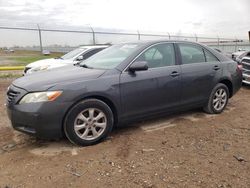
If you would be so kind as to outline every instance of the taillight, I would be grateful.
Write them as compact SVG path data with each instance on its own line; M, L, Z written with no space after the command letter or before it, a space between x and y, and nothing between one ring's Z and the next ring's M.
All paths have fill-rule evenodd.
M243 68L242 64L238 64L237 67L241 72L243 69Z

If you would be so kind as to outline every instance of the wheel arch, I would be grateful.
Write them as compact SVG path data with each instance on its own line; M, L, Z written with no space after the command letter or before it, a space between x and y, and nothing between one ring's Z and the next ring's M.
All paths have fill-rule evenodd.
M113 101L107 97L106 96L96 95L90 95L92 96L85 97L81 100L94 99L96 99L101 101L108 105L110 108L113 114L114 120L114 127L118 122L118 113L117 108Z
M221 80L220 79L219 83L225 84L227 87L229 91L229 97L230 99L233 95L233 85L231 81L229 79L225 78Z
M90 95L88 96L80 97L77 101L70 106L65 113L63 118L62 123L61 129L64 135L63 127L64 127L65 120L68 114L73 107L80 102L88 99L95 99L99 100L103 102L109 106L113 114L114 120L114 126L116 126L118 122L118 113L116 105L112 102L112 100L105 96L99 95Z

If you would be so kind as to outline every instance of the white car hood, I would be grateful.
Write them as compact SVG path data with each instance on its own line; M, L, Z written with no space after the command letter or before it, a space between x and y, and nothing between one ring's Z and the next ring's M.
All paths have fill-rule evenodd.
M47 59L36 61L27 65L26 67L34 68L36 67L45 66L49 66L49 70L51 68L59 67L71 64L73 64L73 60L67 60L59 59L49 58L51 59Z
M247 51L240 51L232 53L235 57L239 56Z

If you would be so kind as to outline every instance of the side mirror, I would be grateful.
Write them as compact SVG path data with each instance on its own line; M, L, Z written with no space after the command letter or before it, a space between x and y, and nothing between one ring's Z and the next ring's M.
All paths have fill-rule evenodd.
M84 57L81 55L77 57L76 60L76 61L80 61L84 60Z
M134 62L129 68L129 71L135 73L133 72L140 71L148 70L148 66L146 61L136 61L138 62Z

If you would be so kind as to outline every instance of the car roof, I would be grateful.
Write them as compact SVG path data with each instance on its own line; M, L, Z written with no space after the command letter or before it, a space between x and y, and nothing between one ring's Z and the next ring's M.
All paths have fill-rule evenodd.
M138 41L134 41L121 43L119 44L139 44L143 46L149 46L160 43L180 43L193 44L200 45L204 47L208 47L207 46L201 43L192 41L184 40L136 40Z
M202 43L192 41L184 40L151 40L147 41L137 41L125 43L122 44L141 44L143 46L149 46L160 43L183 43L190 44L199 45L207 49L209 46L206 45ZM220 53L219 52L211 48L208 48L214 52L215 51L216 53Z
M111 45L88 45L84 46L80 46L79 48L89 49L100 48L106 48L110 46Z
M129 43L137 43L144 44L142 43L146 44L150 44L159 43L164 42L162 43L167 42L176 42L180 43L178 42L193 43L198 43L196 42L185 40L136 40L138 41L127 42L124 44Z
M178 43L176 42L181 43L179 42L183 43L187 43L198 44L203 46L203 44L196 42L184 40L137 40L135 41L127 42L117 43L120 44L133 44L150 45L160 43L169 42ZM89 49L96 48L106 48L112 45L87 45L85 46L81 46L78 48L85 48Z

